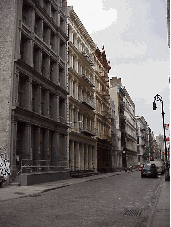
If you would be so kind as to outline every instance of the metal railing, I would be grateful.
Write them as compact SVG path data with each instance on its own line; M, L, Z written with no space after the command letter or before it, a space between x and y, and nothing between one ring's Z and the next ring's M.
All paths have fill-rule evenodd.
M69 169L68 166L67 161L65 160L58 160L58 164L56 165L51 165L51 162L48 160L36 160L22 159L21 162L21 174L24 173L30 173L41 172L58 171L64 171Z

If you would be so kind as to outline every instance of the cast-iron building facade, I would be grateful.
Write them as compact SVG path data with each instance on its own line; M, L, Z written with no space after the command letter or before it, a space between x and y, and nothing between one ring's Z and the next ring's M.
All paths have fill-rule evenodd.
M96 47L93 41L86 30L84 26L73 9L73 7L68 7L68 31L69 35L68 50L68 74L69 98L69 126L70 124L69 133L69 166L71 171L82 170L82 171L97 170L97 162L96 143L95 112L95 95L94 86L95 88L94 69L93 70L94 63L93 54Z
M13 0L9 1L3 0L3 4L1 4L1 32L0 36L1 52L1 65L3 70L1 80L1 107L2 113L0 121L0 148L7 153L10 159L12 175L14 176L20 170L21 164L21 160L25 159L29 160L29 165L45 165L45 161L41 163L40 160L46 160L46 165L55 166L62 162L66 162L67 158L67 125L66 121L67 109L67 60L67 44L66 1L52 0ZM8 43L3 45L6 41Z

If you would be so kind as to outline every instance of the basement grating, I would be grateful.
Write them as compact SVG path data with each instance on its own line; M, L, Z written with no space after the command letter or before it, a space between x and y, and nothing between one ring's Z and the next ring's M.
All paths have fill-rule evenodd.
M140 216L142 212L142 210L135 210L137 209L133 210L128 210L128 209L124 211L123 215L126 216Z

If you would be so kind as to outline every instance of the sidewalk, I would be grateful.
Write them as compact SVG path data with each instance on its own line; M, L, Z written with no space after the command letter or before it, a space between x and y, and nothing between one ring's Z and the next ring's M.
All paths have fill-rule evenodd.
M156 206L154 210L152 215L152 219L151 223L149 227L169 227L170 225L170 181L163 181L163 184L161 186L161 191L160 191Z
M6 201L4 200L14 199L22 197L31 196L35 196L41 193L48 191L58 189L56 188L66 187L73 184L77 184L81 182L85 182L94 180L107 177L118 175L119 175L123 172L116 172L112 173L107 173L80 178L71 178L69 179L52 182L44 183L36 185L26 186L15 186L11 185L3 186L0 188L0 201Z

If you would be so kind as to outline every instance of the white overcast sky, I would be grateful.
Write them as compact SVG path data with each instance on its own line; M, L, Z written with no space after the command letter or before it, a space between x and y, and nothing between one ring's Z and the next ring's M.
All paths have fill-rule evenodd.
M122 83L126 88L136 106L136 115L140 116L143 115L156 136L163 133L161 110L161 103L157 101L157 110L153 112L152 107L153 100L155 95L159 94L162 96L164 104L165 119L165 123L170 123L170 85L168 79L170 75L170 49L168 48L167 31L167 14L166 0L85 0L67 0L67 5L72 7L80 19L90 35L99 48L101 49L104 43L107 58L110 59L111 69L108 77L116 76L122 79ZM169 132L167 131L166 135L168 136Z

